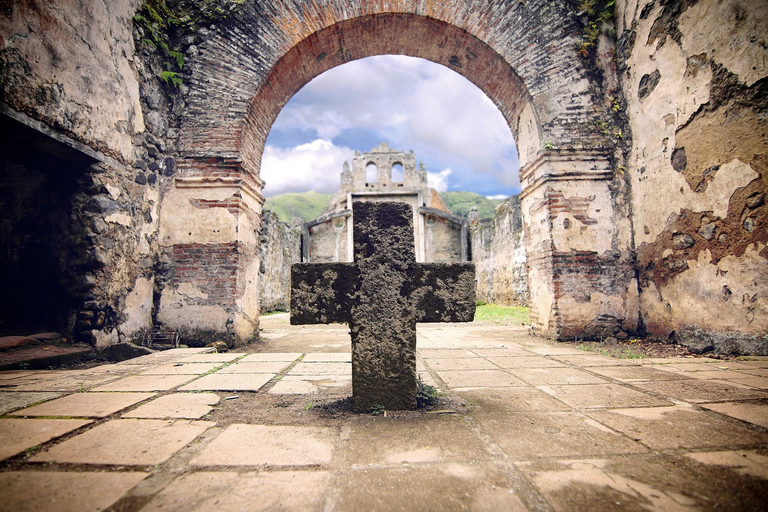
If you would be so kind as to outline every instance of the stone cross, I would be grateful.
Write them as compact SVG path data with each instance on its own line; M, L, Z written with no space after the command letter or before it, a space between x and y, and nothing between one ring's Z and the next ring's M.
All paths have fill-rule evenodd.
M291 324L348 323L351 331L352 355L353 406L356 411L368 411L375 407L383 407L388 410L416 409L416 322L469 322L473 320L475 309L475 272L473 263L417 263L415 257L412 208L407 204L399 202L355 202L353 206L354 263L302 263L293 265L291 275Z

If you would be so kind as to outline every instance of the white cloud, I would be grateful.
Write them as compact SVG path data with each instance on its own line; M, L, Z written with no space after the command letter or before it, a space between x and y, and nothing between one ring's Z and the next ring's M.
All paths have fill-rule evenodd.
M443 192L447 191L448 187L448 178L452 173L452 169L445 169L437 173L433 172L428 172L427 175L428 186L437 190L437 192Z
M507 198L509 196L502 194L498 195L485 196L485 197L490 200L502 200Z
M262 158L261 178L266 182L264 192L267 197L292 192L302 192L310 190L325 193L332 193L340 189L340 175L344 160L352 161L353 151L348 148L336 146L327 140L318 139L309 143L299 145L293 148L281 149L266 145Z
M345 143L349 144L350 133L376 133L378 141L387 140L391 147L406 151L413 149L418 159L424 160L431 169L452 168L458 181L469 183L502 184L506 190L519 187L517 154L511 131L501 113L482 91L462 76L448 68L425 60L401 56L388 55L357 60L330 70L314 79L291 99L277 118L272 130L310 130L326 142L346 133ZM355 150L368 151L369 147L354 147ZM268 161L264 159L262 167L267 172ZM277 181L266 178L270 186Z

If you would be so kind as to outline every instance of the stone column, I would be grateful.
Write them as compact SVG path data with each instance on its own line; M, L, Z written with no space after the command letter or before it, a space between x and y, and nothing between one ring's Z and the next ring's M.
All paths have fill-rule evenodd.
M259 300L259 245L258 236L264 199L261 195L262 181L242 169L238 162L204 162L190 159L180 162L178 176L162 200L160 243L163 252L164 282L157 308L157 320L163 327L181 330L183 335L200 343L218 340L237 345L245 343L258 328Z
M623 332L630 333L637 329L638 315L637 284L634 273L629 223L612 191L613 171L606 153L595 150L546 150L521 168L520 177L522 184L521 200L526 241L527 264L531 298L531 324L535 333L555 339L597 339Z

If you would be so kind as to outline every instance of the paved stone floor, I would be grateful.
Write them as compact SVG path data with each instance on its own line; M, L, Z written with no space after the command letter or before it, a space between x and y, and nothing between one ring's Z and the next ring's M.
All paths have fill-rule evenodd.
M766 510L768 499L768 357L756 357L732 362L703 358L627 360L610 358L530 337L525 329L468 325L425 325L418 328L418 369L423 380L444 392L437 409L372 416L350 413L343 399L352 394L348 330L343 325L290 327L284 315L263 318L263 341L254 352L204 353L207 349L178 349L82 371L0 371L0 510L73 511L96 510L495 510Z

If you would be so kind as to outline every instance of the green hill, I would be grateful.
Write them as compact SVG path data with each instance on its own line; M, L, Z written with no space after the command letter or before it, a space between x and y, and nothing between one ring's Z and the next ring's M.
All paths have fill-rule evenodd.
M290 223L294 217L300 217L305 223L317 218L325 208L330 200L331 195L314 192L284 194L267 198L264 207L276 213L282 222ZM471 206L477 206L480 218L494 217L495 208L503 200L492 200L473 192L444 192L439 196L454 213L463 217L467 217Z
M458 215L466 218L472 206L477 206L478 212L481 218L493 217L495 213L495 207L504 200L492 200L473 192L464 192L453 191L440 193L440 197L451 210Z
M324 194L311 191L303 193L292 193L275 196L266 199L263 209L268 209L276 213L281 222L290 223L294 217L300 217L304 222L308 222L317 218L329 203L332 194Z

